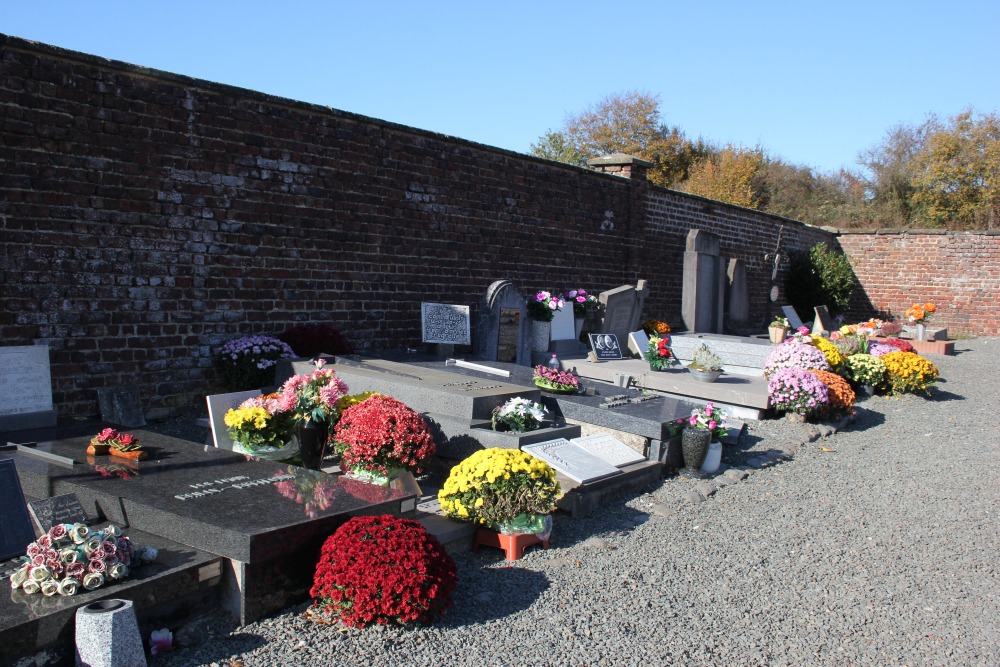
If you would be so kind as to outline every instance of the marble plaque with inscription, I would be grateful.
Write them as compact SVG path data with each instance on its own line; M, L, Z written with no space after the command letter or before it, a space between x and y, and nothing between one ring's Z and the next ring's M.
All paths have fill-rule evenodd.
M646 460L645 456L631 448L620 440L609 434L596 434L572 439L570 442L614 466L619 468Z
M86 513L76 494L70 493L28 503L28 507L31 517L39 531L44 533L56 525L65 524L86 523L87 519Z
M547 463L558 472L563 474L573 480L584 484L608 477L621 474L618 468L580 447L563 438L523 446L521 450L531 454Z
M53 409L48 345L0 347L0 416L49 411Z
M470 306L433 303L422 303L422 341L428 343L463 345L471 345L470 320Z

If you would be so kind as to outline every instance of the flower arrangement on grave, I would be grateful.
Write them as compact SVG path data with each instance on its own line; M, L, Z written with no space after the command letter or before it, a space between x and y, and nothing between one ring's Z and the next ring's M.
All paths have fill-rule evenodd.
M494 431L505 431L522 432L534 430L540 428L548 410L540 404L521 397L513 397L500 406L493 409L491 419L491 426Z
M329 508L338 494L342 492L342 488L337 482L334 476L317 471L310 470L297 466L287 466L287 472L276 474L273 486L282 496L303 506L305 515L311 519L318 517L320 512Z
M764 376L769 379L778 371L784 369L791 369L808 370L812 369L825 370L830 370L829 363L825 355L817 348L810 345L804 345L788 339L785 343L775 346L767 356L763 369Z
M936 366L926 359L915 353L896 350L882 356L881 359L886 367L891 388L894 393L903 393L928 392L939 377L939 372Z
M440 617L451 604L457 581L457 570L453 560L437 540L416 521L383 515L355 517L343 524L324 542L316 569L310 595L315 600L310 615L318 620L336 619L348 627L364 627L371 624L427 624Z
M901 351L908 352L914 352L915 350L913 346L908 341L895 337L891 337L883 341Z
M157 551L151 547L137 548L122 532L120 528L112 525L102 530L92 530L82 523L56 525L28 546L21 566L11 577L11 588L27 594L41 593L49 597L56 595L71 596L81 589L94 590L110 582L125 578L132 567L156 559Z
M278 339L266 336L254 335L228 341L218 352L216 362L222 376L224 385L231 391L239 391L255 389L274 383L274 372L273 368L279 359L295 357L295 353L286 343Z
M856 398L856 394L847 381L839 375L828 371L810 370L826 387L828 395L828 403L823 415L832 418L837 418L853 414L853 408Z
M286 343L298 356L311 358L321 354L337 355L353 353L353 347L343 333L332 325L323 323L303 323L291 327L277 336L278 339Z
M868 353L871 355L879 358L891 352L900 351L895 347L883 341L870 341L868 347Z
M561 310L565 302L559 297L547 291L539 291L534 296L527 298L527 311L530 318L537 321L546 322L550 322L553 318L555 311Z
M478 523L500 531L519 520L522 525L538 522L532 515L546 515L555 509L555 502L560 494L560 486L554 470L546 463L528 453L516 449L490 448L477 451L453 468L438 495L442 509L451 518ZM526 529L519 532L539 532Z
M849 379L857 386L869 386L879 390L888 387L888 372L884 363L880 358L867 354L856 354L848 357L846 361Z
M656 335L651 335L648 340L645 357L652 369L660 371L671 366L674 359L672 352L669 345L669 335L665 335L661 337Z
M864 342L865 349L867 349L867 339L862 336L858 336L854 334L844 335L834 331L836 337L832 334L830 340L842 357L848 357L862 352L862 342Z
M696 370L717 372L723 370L723 360L706 344L702 342L692 355L692 360L688 367Z
M875 335L889 337L896 336L903 331L903 326L899 322L891 321L882 321L877 330Z
M915 324L924 324L930 321L936 310L935 304L928 302L923 304L915 303L905 311L905 316L908 321Z
M815 375L807 370L799 368L782 368L777 370L770 376L768 384L768 392L771 406L777 411L794 413L809 416L820 414L825 410L829 402L829 395L825 384Z
M228 410L223 417L230 438L249 454L268 449L279 449L286 445L292 434L293 426L293 412L282 409L281 395L276 392L248 399L235 408Z
M787 318L780 316L776 316L774 320L769 324L769 328L779 328L785 330L789 329L790 324Z
M843 357L835 345L829 340L821 336L812 336L809 344L821 351L826 359L830 369L835 372L843 366L844 361Z
M589 294L585 289L577 289L564 292L557 297L564 302L572 304L575 317L582 319L593 316L599 309L600 303L596 296Z
M144 451L138 439L132 434L120 432L112 428L106 428L91 439L87 449L87 453L93 455L109 454L123 458L138 460L145 460L148 456L148 452Z
M388 484L389 480L403 471L408 471L419 474L435 453L436 447L429 427L424 417L393 397L376 394L345 410L339 420L333 434L336 452L340 455L342 464L349 468L356 478L382 485Z
M789 342L810 343L812 339L811 330L805 326L801 326L791 333L791 338L789 338Z
M348 392L347 385L338 377L332 369L324 369L325 362L322 358L314 361L317 368L310 373L294 375L283 384L279 399L279 405L282 411L291 413L296 423L311 422L331 422L337 413L337 401Z
M646 320L642 323L641 328L648 336L666 336L671 333L671 328L667 323L660 320L651 318Z
M564 371L557 369L553 369L543 365L539 365L534 368L533 377L534 384L540 388L551 391L564 392L571 392L580 389L580 380L576 375L569 371Z
M727 436L729 428L728 415L724 409L715 407L713 402L708 402L705 407L692 410L690 417L677 419L677 424L682 428L696 429L711 432L711 441L719 441Z

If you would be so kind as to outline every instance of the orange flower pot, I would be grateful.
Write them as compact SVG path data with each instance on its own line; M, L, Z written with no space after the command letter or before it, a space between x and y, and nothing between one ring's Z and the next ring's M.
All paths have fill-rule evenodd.
M506 560L518 560L523 556L526 548L540 543L544 549L549 549L549 539L543 540L533 534L520 534L510 535L499 533L491 529L481 528L477 530L472 548L476 552L480 546L496 547L505 550Z

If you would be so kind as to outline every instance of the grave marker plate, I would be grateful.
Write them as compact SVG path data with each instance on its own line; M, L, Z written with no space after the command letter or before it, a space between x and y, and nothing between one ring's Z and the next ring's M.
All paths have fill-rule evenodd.
M228 433L224 420L224 416L229 409L233 409L246 400L260 395L259 391L250 390L250 391L235 392L224 394L211 395L206 397L214 446L221 449L232 450L234 444Z
M794 330L804 326L804 324L792 305L787 306L782 306L782 310L785 316L788 320L791 328Z
M629 333L629 337L628 344L629 350L640 358L645 358L645 354L648 348L649 339L645 331L640 331L642 330Z
M588 334L595 361L618 360L623 359L617 336L613 334L592 334Z
M837 330L832 318L826 305L823 305L814 307L815 317L812 329L812 333L819 333L824 331L828 333Z
M523 446L521 449L544 461L557 471L580 483L586 483L612 476L622 474L619 469L591 453L563 438Z
M0 460L0 561L25 555L27 546L36 539L30 521L18 475L13 460Z
M433 303L421 303L422 317L422 342L429 343L461 345L471 345L470 320L470 306Z
M572 439L570 442L614 466L620 468L628 465L647 460L644 456L628 446L620 440L609 434L597 434Z
M76 494L70 493L28 503L28 510L36 527L43 534L56 525L63 524L86 523L87 519L85 511Z
M56 424L56 415L53 409L48 346L39 345L35 346L16 346L0 347L0 430L16 430L52 426Z

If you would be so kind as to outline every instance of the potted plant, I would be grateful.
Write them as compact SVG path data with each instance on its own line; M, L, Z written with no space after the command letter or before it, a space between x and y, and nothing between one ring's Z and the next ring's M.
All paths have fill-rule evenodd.
M939 377L939 371L933 363L915 353L900 351L893 347L888 346L894 351L884 354L881 358L887 370L888 378L893 393L914 393L918 392L929 393L930 389Z
M771 407L778 411L787 412L786 417L791 421L804 422L808 417L819 414L825 411L829 402L828 390L822 381L809 371L798 368L782 368L771 375L768 384L768 394Z
M585 289L574 289L561 294L557 297L565 303L571 303L573 306L575 334L578 339L581 335L585 321L596 314L600 306L600 303L596 296L589 294Z
M560 493L560 486L554 470L546 463L525 452L516 449L488 448L476 452L453 468L438 495L442 509L450 518L477 523L482 527L477 535L475 543L504 548L510 560L518 559L528 545L540 543L546 547L551 527L551 512Z
M266 336L254 335L228 341L219 351L216 360L224 384L229 391L240 391L257 389L274 383L274 372L273 368L279 359L295 357L295 353L289 345L278 339Z
M641 328L648 336L666 336L671 333L671 328L667 323L657 319L651 318L646 320L642 323Z
M769 324L769 333L771 344L780 344L785 340L789 326L790 326L787 318L783 317L777 317Z
M580 388L580 381L578 377L571 372L547 367L548 366L539 365L535 367L533 374L533 381L536 386L543 390L551 393L566 394L576 393Z
M502 406L497 406L492 413L491 425L494 431L505 431L522 432L534 430L540 428L547 412L542 405L521 397L514 397L505 402Z
M926 323L930 321L936 310L935 304L928 302L921 304L914 304L904 312L907 320L916 325L916 334L915 339L918 341L926 341Z
M779 370L789 368L796 368L802 370L818 369L823 370L830 370L829 362L823 352L811 345L801 344L792 339L771 349L765 361L763 368L764 377L768 379Z
M87 449L87 453L93 455L109 454L114 456L136 460L145 460L149 454L143 449L138 440L133 434L122 433L112 428L105 428L102 432L92 438Z
M827 388L829 401L823 415L829 418L838 418L853 414L853 408L856 398L856 394L847 381L839 375L828 371L811 370L811 372L821 380Z
M688 369L697 381L706 382L713 382L721 376L723 365L722 359L712 351L708 344L702 343L694 352L691 363L688 365Z
M355 478L384 486L405 472L420 474L424 466L434 455L436 448L430 429L424 417L396 399L380 394L375 394L344 411L337 423L334 433L335 446L343 465L347 466Z
M296 426L299 443L299 450L303 466L312 469L320 469L325 455L330 426L336 420L338 400L347 393L348 389L345 383L337 377L332 369L324 369L325 361L318 358L315 362L316 368L312 373L294 375L283 384L279 400L281 410L291 413Z
M528 315L532 322L532 351L541 352L548 350L551 328L551 324L555 311L561 310L565 302L560 298L547 291L540 291L526 300L527 310Z
M429 623L440 617L450 605L457 582L457 571L454 561L439 542L417 521L382 515L354 517L343 524L324 542L316 569L310 595L315 601L309 615L321 623L337 620L349 627L364 627L371 624L394 624L406 626Z
M298 445L290 445L294 430L294 422L292 413L282 409L280 393L273 393L248 399L235 408L228 410L223 417L228 433L234 444L234 451L247 455L278 460L285 460L297 455Z
M682 438L682 451L685 463L684 476L699 476L700 471L707 474L715 473L721 463L721 439L727 436L729 427L727 413L721 408L716 407L713 402L708 402L704 408L692 410L690 417L677 419L678 426L683 427Z
M674 358L669 345L669 336L665 335L662 337L655 335L651 335L648 340L647 348L644 355L652 371L663 371L669 368L673 364Z
M884 389L888 386L888 373L884 362L880 358L864 353L850 355L846 360L848 376L856 386L863 390L867 395L873 395L876 391Z

